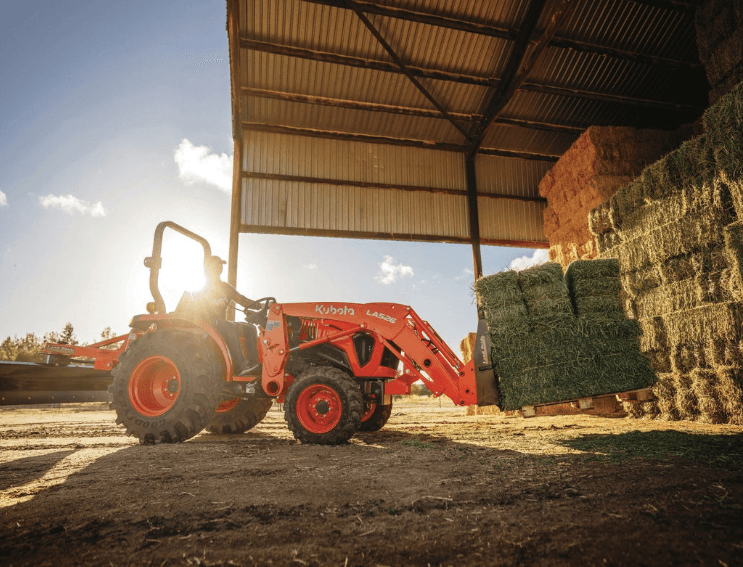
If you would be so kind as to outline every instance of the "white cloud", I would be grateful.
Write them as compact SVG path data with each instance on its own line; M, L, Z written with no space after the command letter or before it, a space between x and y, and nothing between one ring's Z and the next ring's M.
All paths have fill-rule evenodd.
M475 273L471 270L466 268L464 268L462 274L458 275L460 276L455 276L455 280L459 281L467 279L472 279L473 274Z
M7 198L6 194L2 191L0 191L0 207L4 206L8 206Z
M527 256L523 256L512 260L509 266L510 269L519 270L523 270L549 261L549 251L545 249L537 249L531 257Z
M375 280L380 283L385 285L389 285L396 282L398 277L412 277L414 274L412 267L401 264L393 264L394 260L390 255L385 255L383 261L379 265L380 269L379 273L375 276Z
M317 265L315 264L304 264L302 267L305 269L311 270L315 270L317 269Z
M223 153L219 154L213 153L207 146L195 146L185 137L175 151L174 158L179 170L179 178L187 185L198 183L208 184L228 193L232 192L232 181L233 157Z
M70 214L79 213L85 215L89 215L92 217L106 217L106 211L101 202L91 204L72 195L63 195L57 196L51 194L39 197L39 202L44 208L51 209L58 209Z

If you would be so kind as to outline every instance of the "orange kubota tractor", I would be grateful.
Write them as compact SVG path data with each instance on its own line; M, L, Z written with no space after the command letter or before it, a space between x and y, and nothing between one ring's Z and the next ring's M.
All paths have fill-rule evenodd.
M409 394L411 384L420 379L436 396L447 395L457 406L497 404L496 380L487 359L489 355L487 328L481 325L476 359L465 366L427 322L408 306L389 303L279 303L272 297L258 299L245 312L245 322L233 323L236 336L242 337L242 353L231 352L228 344L235 344L211 323L184 309L167 312L158 284L164 229L169 228L197 241L203 246L205 263L212 257L208 241L172 222L162 222L156 228L152 256L144 260L150 271L150 288L155 302L148 304L148 313L133 317L130 334L117 338L120 345L116 351L109 348L117 339L107 341L104 349L85 347L85 356L92 357L101 368L112 367L112 407L117 413L117 422L143 443L176 442L187 440L204 429L218 433L242 433L262 421L274 401L284 404L285 418L295 438L304 443L341 444L360 431L375 431L384 426L391 414L391 395ZM47 345L47 353L74 355L78 347ZM247 358L248 365L236 370L233 360Z

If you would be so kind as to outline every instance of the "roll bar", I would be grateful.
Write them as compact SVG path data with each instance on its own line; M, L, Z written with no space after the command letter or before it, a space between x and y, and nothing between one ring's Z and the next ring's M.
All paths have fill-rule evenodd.
M152 256L148 257L144 259L144 264L150 271L149 285L155 304L155 312L159 314L166 314L166 309L165 304L159 289L159 273L162 262L161 254L162 246L163 234L166 228L170 228L183 235L194 240L203 246L204 252L204 261L211 256L211 248L207 240L183 227L171 221L163 221L157 225L154 235Z

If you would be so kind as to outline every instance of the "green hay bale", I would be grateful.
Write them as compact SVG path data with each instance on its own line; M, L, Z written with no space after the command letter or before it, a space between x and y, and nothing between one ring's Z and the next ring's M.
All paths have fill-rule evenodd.
M619 264L617 260L609 259L605 260L580 260L572 262L568 267L565 274L565 279L575 312L578 317L624 318L621 296L621 281L619 277Z
M524 405L560 401L595 395L631 390L651 385L655 378L648 359L639 351L639 323L632 320L588 320L574 319L555 326L544 320L537 321L528 342L518 348L493 354L495 366L501 378L501 389L504 395L504 409L516 409Z
M675 405L680 419L693 421L699 417L698 401L694 392L691 386L691 377L687 374L674 373Z
M495 327L517 323L525 319L528 313L523 299L518 277L518 273L513 270L509 270L478 279L475 286L480 305L489 324Z
M573 314L572 306L564 280L561 265L557 263L546 263L546 264L518 272L518 280L528 312L531 317L538 317L556 314Z
M504 409L509 410L517 409L523 406L555 401L567 400L608 393L625 391L652 385L655 380L655 376L646 357L636 351L632 353L611 354L599 353L566 363L549 366L534 366L521 368L517 376L501 375L501 389L504 395Z
M659 419L671 421L675 421L680 419L679 411L676 406L676 391L675 387L676 381L675 376L671 373L659 373L657 382L653 387L653 392L656 398L656 401L659 412Z
M691 383L691 387L697 399L699 415L699 421L703 423L718 424L727 422L727 416L717 388L717 383L718 379L717 374L714 370L699 368L694 370L690 373Z
M739 425L743 425L743 369L739 366L727 366L716 368L717 377L716 390L724 411L726 413L728 423Z

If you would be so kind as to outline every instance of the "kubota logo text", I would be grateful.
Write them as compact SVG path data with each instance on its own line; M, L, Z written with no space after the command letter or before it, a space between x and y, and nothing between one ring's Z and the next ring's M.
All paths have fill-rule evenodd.
M396 323L396 319L389 316L383 313L380 313L376 312L372 313L368 310L367 309L366 315L378 318L392 324Z
M355 314L354 309L346 306L338 307L332 306L325 306L321 304L316 304L316 312L317 312L323 315L347 315L354 316Z

